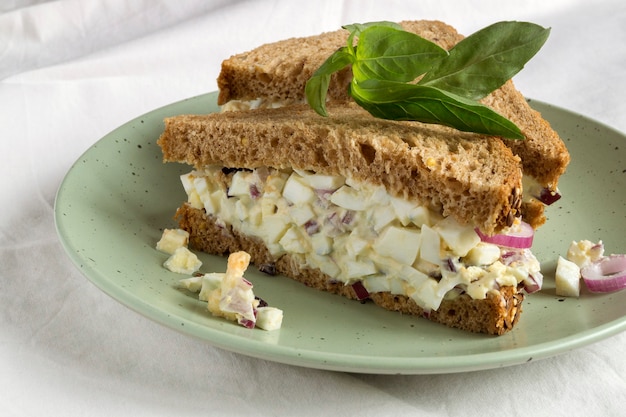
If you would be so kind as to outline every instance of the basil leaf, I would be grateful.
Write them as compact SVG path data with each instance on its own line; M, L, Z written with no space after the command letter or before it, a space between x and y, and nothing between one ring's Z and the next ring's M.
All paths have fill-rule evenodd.
M351 95L357 103L375 117L393 120L408 120L445 125L463 131L499 136L511 139L525 139L518 126L491 109L479 103L433 87L379 80L370 79L359 83L353 79L351 86Z
M356 54L354 46L354 38L359 36L365 30L371 27L378 26L393 28L400 30L403 28L398 24L393 22L385 21L381 21L379 22L371 22L362 24L358 23L342 26L342 27L350 32L347 41L347 46L348 50L351 55L355 56Z
M477 101L498 88L523 68L525 64L545 43L550 31L532 23L518 22L500 22L481 30L459 42L449 53L435 44L412 33L404 31L399 25L387 21L343 26L350 32L347 39L347 45L330 56L308 81L305 88L307 100L312 108L322 116L327 116L326 100L331 74L351 64L353 75L349 93L357 103L376 117L399 120L409 120L446 125L460 130L515 139L524 139L519 128L512 122ZM354 37L359 37L355 47ZM413 83L422 75L420 82Z
M344 68L353 62L353 57L348 51L347 47L342 47L335 52L318 68L307 82L305 86L305 94L308 104L319 114L323 116L327 116L326 104L326 100L328 88L332 74Z
M437 65L421 79L420 84L438 88L468 98L479 100L501 86L521 70L524 66L539 50L548 38L550 30L532 23L520 22L500 22L489 26L469 36L461 41L451 49L448 57L439 61Z
M356 49L356 59L352 67L354 79L363 80L371 78L394 81L405 82L413 81L419 76L430 70L434 62L448 55L446 50L431 42L413 33L385 26L372 26L363 30L359 36L359 43Z

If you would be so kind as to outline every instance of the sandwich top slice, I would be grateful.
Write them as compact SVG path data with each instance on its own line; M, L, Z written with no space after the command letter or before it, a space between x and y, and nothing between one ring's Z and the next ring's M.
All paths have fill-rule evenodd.
M263 45L251 51L235 55L224 61L218 79L219 94L218 103L228 110L235 110L252 107L273 107L286 104L304 102L306 82L320 65L335 51L346 44L348 31L343 29L314 36L290 39ZM523 211L529 213L528 220L535 229L545 222L544 204L558 197L558 179L565 171L570 159L568 151L558 135L537 111L533 110L521 93L517 90L511 80L480 101L516 124L525 136L525 141L503 140L513 153L521 158L525 183ZM453 28L441 21L401 21L401 27L449 50L464 38ZM348 88L352 74L348 67L332 76L327 99L343 101L349 100Z
M330 118L321 118L305 104L202 115L182 115L165 119L165 129L158 141L165 160L190 164L194 169L181 177L188 198L176 212L180 227L190 232L190 245L209 253L224 254L244 249L261 269L285 275L312 287L359 299L369 298L384 308L425 317L433 321L471 331L501 335L511 329L519 317L524 293L539 289L542 279L537 259L530 253L527 225L520 220L522 177L520 159L498 138L462 132L444 126L376 119L352 102L329 103ZM499 246L488 239L492 234L526 233L521 245Z

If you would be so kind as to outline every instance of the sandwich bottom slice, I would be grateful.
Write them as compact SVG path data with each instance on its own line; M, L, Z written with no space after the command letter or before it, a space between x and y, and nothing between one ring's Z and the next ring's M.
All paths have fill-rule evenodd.
M451 216L445 217L432 209L390 194L383 187L337 175L324 175L311 171L288 168L278 169L263 166L237 169L212 164L197 167L180 178L189 199L175 213L180 227L190 233L190 246L208 253L222 255L242 250L251 254L251 262L265 272L284 275L311 287L359 300L369 299L385 309L422 317L452 327L474 332L501 335L512 329L520 317L525 289L541 287L540 264L529 249L511 249L483 241L473 226L460 224Z

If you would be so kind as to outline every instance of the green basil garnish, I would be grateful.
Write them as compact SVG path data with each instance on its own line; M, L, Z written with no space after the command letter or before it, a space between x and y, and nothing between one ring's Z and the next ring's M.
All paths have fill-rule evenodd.
M307 82L305 91L308 103L320 115L327 116L326 97L331 75L351 64L353 75L349 93L359 105L376 117L394 120L408 120L446 125L464 131L500 136L512 139L524 139L517 125L477 101L498 88L520 71L545 43L550 31L535 24L523 22L499 22L485 28L464 39L449 51L415 34L403 30L396 24L388 21L344 26L350 33L346 46L339 49L326 60ZM354 46L354 40L358 36L358 43Z

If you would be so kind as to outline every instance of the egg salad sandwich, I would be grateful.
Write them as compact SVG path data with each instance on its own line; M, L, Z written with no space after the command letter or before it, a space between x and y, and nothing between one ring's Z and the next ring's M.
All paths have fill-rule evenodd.
M219 85L221 104L231 102L230 111L200 115L180 115L165 119L165 129L158 141L165 161L184 163L193 167L180 179L188 197L175 212L180 228L189 232L189 246L219 256L245 250L261 271L287 276L306 285L357 300L368 300L388 310L421 317L455 328L500 336L512 329L519 319L525 294L540 290L542 279L539 262L531 252L533 229L546 220L538 199L524 197L526 167L523 154L503 137L431 122L380 118L341 91L352 75L340 71L332 76L324 106L325 118L309 104L303 104L305 84L329 56L348 35L341 31L309 38L289 40L240 55L242 72L230 71L225 60ZM533 172L533 182L553 191L570 156L562 145L560 163L553 162L551 142L562 143L541 116L530 108L509 83L483 102L493 101L500 112L514 115L524 137L547 135L546 152L539 152L537 164L554 163L549 173ZM405 24L420 35L449 48L460 39L450 27L432 21Z

